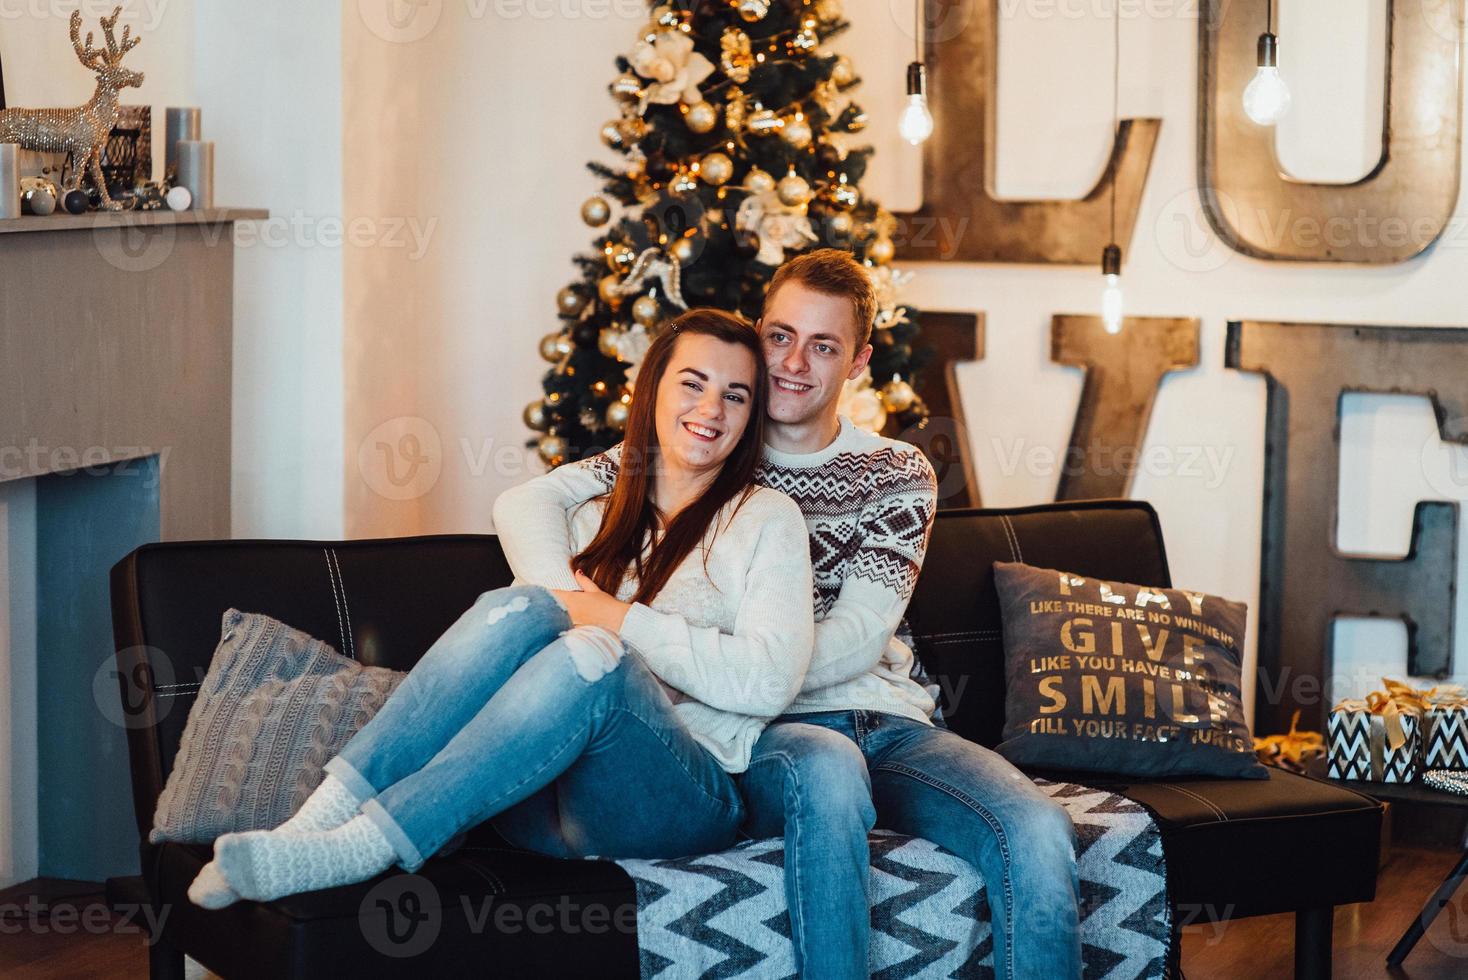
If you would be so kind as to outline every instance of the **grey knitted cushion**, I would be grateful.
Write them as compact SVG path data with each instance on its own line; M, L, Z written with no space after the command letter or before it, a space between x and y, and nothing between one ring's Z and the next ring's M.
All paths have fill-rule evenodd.
M190 712L177 756L159 799L149 840L206 843L227 832L274 828L294 813L323 778L322 768L379 709L406 674L360 664L339 654L329 645L264 614L244 613L231 607L223 616L220 642Z

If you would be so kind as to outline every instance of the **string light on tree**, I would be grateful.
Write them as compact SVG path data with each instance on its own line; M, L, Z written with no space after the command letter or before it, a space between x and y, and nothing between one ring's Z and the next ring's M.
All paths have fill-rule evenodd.
M1278 71L1278 39L1272 29L1272 0L1267 0L1266 31L1258 38L1257 53L1257 72L1246 87L1243 97L1243 106L1246 114L1257 124L1266 126L1273 125L1288 112L1291 102L1291 93Z

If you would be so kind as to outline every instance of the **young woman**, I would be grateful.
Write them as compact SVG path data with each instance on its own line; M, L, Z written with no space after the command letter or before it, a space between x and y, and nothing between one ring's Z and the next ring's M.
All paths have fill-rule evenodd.
M376 716L326 766L327 776L297 814L276 830L225 834L188 893L197 904L219 908L242 897L262 900L364 880L396 864L411 872L463 831L490 818L516 843L557 856L666 857L715 851L735 843L744 813L732 775L745 769L759 733L798 693L813 645L812 578L802 514L788 497L751 483L760 457L767 382L756 332L744 319L716 310L692 310L674 319L649 348L630 409L620 474L611 492L569 516L579 591L525 583L485 593L428 651Z

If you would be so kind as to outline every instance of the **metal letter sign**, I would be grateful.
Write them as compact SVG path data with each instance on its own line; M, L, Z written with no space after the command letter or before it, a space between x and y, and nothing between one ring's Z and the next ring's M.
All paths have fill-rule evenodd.
M1256 44L1266 22L1265 0L1206 0L1204 16L1200 17L1198 179L1205 214L1222 240L1242 254L1269 259L1374 263L1398 263L1422 252L1441 235L1455 209L1459 184L1461 90L1459 50L1461 0L1389 0L1387 102L1383 115L1382 151L1379 160L1366 176L1352 183L1313 183L1284 176L1275 150L1275 128L1254 124L1243 112L1242 93L1256 69Z
M1128 496L1158 388L1165 373L1198 365L1200 321L1193 318L1125 317L1122 331L1116 335L1107 334L1101 317L1056 315L1052 322L1051 360L1057 363L1081 367L1086 375L1056 496L1059 501Z
M957 364L982 360L984 356L984 319L982 314L923 311L921 340L931 353L931 359L921 370L920 393L929 410L929 418L921 425L910 428L896 436L921 448L933 466L937 483L937 501L939 509L980 506L980 491L965 423L956 372Z
M1326 711L1324 682L1332 670L1331 641L1333 619L1344 616L1401 618L1408 630L1408 672L1415 676L1445 676L1451 663L1459 505L1446 502L1417 502L1409 554L1401 560L1340 553L1336 545L1339 480L1339 405L1344 391L1418 394L1430 398L1442 440L1468 444L1468 329L1230 322L1225 365L1238 370L1264 374L1269 379L1259 622L1259 670L1255 715L1256 731L1267 734L1288 730L1292 711L1302 709L1302 728L1323 730Z
M899 257L906 259L990 262L1095 264L1108 241L1108 220L1111 185L1116 182L1117 244L1128 247L1161 124L1159 119L1122 119L1104 174L1087 195L1079 200L999 200L994 188L998 0L928 0L928 60L935 124L933 135L924 145L922 203L916 212L897 215L904 225L897 239Z

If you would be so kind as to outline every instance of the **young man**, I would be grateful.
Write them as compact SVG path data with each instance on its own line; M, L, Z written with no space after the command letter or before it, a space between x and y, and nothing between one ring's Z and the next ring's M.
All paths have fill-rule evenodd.
M764 731L740 783L750 814L745 830L754 838L785 835L785 881L797 967L804 978L866 978L869 938L867 834L875 825L935 842L976 865L985 879L992 917L996 977L1057 979L1081 976L1074 832L1066 812L999 756L931 722L935 702L913 678L914 654L894 636L920 571L936 507L934 475L919 449L858 430L836 410L844 382L859 376L868 364L876 298L866 270L845 251L824 248L790 260L775 273L758 323L770 376L764 462L757 480L792 497L805 514L815 578L815 643L808 674L794 704ZM517 576L554 588L576 589L564 514L573 506L609 490L621 455L614 450L555 471L562 479L508 490L494 504L496 527L516 529L501 540Z

